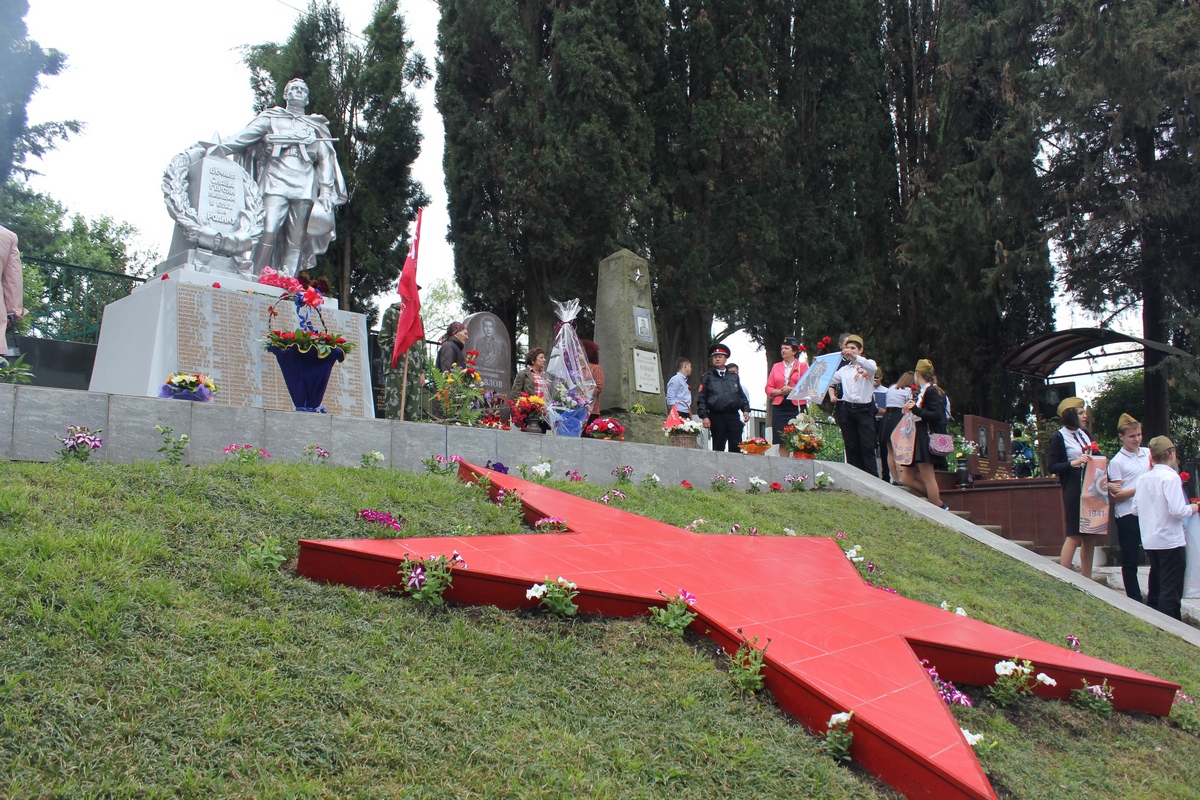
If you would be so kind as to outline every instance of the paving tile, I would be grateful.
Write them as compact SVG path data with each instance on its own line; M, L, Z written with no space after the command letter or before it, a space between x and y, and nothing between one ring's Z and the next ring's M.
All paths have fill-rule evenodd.
M331 460L335 465L348 466L362 466L362 455L374 452L383 455L383 460L377 464L375 468L388 468L392 467L391 456L391 421L383 419L369 419L344 416L334 416L332 422L332 439Z
M265 413L261 408L222 406L210 403L192 403L191 440L186 457L186 464L199 465L221 462L227 459L223 451L230 443L249 444L263 449L266 437Z
M333 420L339 418L328 414L266 410L264 421L264 447L274 460L293 463L304 462L304 450L311 444L330 452L334 450L333 429Z
M154 426L174 428L170 436L175 440L186 434L191 439L190 431L193 402L122 395L110 395L109 409L105 450L109 461L116 463L129 463L148 460L161 461L164 455L156 452L164 443L163 435Z

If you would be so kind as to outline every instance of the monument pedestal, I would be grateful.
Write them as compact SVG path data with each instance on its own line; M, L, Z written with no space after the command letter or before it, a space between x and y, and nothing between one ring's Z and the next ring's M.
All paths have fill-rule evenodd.
M286 411L294 409L276 359L264 350L259 340L265 338L271 325L268 309L283 291L230 275L179 269L166 273L168 278L150 281L105 308L97 353L89 389L94 392L154 397L169 374L177 372L202 373L211 376L219 388L212 401L216 404ZM327 299L321 310L330 328L359 346L333 371L323 404L331 414L373 418L365 315L338 310L336 300ZM298 325L292 304L280 304L275 327L291 331Z

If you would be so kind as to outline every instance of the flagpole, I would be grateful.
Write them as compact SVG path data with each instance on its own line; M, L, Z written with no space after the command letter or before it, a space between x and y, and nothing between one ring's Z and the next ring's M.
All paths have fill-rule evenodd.
M409 363L410 351L406 351L403 371L402 384L402 394L399 415L399 419L403 422L406 403L407 377Z

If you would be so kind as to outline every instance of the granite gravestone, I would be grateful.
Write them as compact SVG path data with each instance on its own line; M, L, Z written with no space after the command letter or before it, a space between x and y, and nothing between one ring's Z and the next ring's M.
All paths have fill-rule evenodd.
M1011 477L1011 467L1010 458L1011 426L1003 422L972 415L965 415L963 421L965 438L975 440L978 446L977 452L966 459L969 472L974 477L989 479Z
M482 384L484 392L497 392L507 395L511 387L513 379L511 349L507 329L499 317L488 312L478 312L468 316L464 321L468 334L466 349L478 351L479 355L476 360L476 366L482 377Z
M600 350L600 363L606 381L601 396L601 413L626 412L639 402L652 415L663 417L666 412L657 326L654 322L649 262L624 248L599 263L596 309L595 340Z

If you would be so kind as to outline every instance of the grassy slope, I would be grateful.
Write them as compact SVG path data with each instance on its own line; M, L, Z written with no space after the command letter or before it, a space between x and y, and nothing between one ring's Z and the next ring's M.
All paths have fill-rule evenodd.
M406 515L410 534L449 533L456 524L490 532L516 532L518 523L451 478L287 465L206 468L0 463L0 796L480 797L888 797L887 788L820 755L815 740L767 704L737 697L706 645L671 639L642 622L584 620L571 623L490 609L429 610L396 598L309 583L284 572L253 571L237 563L246 546L276 535L293 556L298 537L360 537L375 532L353 516L364 507ZM921 601L964 606L972 616L1055 642L1074 632L1089 653L1181 682L1190 694L1200 694L1200 660L1196 649L945 529L842 493L779 496L636 488L620 507L681 525L703 516L711 533L754 524L765 534L828 535L840 527L884 570L880 580ZM1034 700L1013 714L984 704L957 713L965 726L999 740L982 758L1002 794L1023 797L1193 797L1200 780L1196 738L1160 720L1117 714L1109 722L1059 703ZM588 497L602 494L594 485L557 484Z

